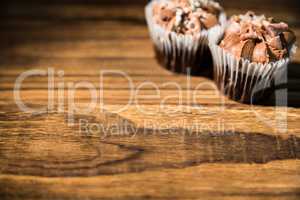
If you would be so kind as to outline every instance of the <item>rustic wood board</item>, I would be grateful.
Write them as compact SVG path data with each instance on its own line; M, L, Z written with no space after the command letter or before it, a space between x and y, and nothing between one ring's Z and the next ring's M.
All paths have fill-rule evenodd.
M0 20L0 163L0 199L258 199L300 199L300 193L300 95L299 91L300 75L300 52L297 53L289 68L288 83L288 107L284 107L244 105L230 100L215 92L211 84L203 85L195 95L197 99L191 104L191 94L199 83L213 83L209 79L202 77L192 77L190 87L186 82L186 77L166 71L157 64L144 20L143 5L145 1L130 1L116 0L113 6L110 1L103 1L103 5L91 1L87 5L78 0L74 3L55 1L53 5L47 1L26 3L13 0L4 6L3 16ZM54 80L61 83L89 81L99 90L103 89L104 110L96 109L91 113L75 112L72 123L68 120L68 91L63 91L62 100L57 98L58 92L57 84L49 91L54 91L54 112L23 113L15 104L13 91L16 79L22 72L33 69L46 70L51 67L56 71L64 70L63 80L56 75ZM254 0L237 3L236 1L223 1L229 15L244 12L249 9L275 17L288 22L300 39L300 27L297 1L267 0L263 2ZM39 108L48 104L48 79L44 76L32 76L23 82L21 90L21 99L32 108ZM112 75L104 77L103 84L98 83L100 70L120 70L130 76L135 87L146 81L152 82L161 88L160 98L154 97L155 91L151 85L146 85L134 96L136 101L117 114L112 113L124 107L130 98L129 86L124 78ZM76 106L85 108L91 99L88 89L81 88L76 91ZM106 131L89 126L94 134L81 131L87 127L80 127L80 119L90 125L101 125L111 127L116 124L121 128L117 133ZM183 91L182 105L178 107L178 92L173 85L163 85L167 81L179 83ZM168 99L162 108L159 104L163 98L171 95L176 97ZM57 108L62 101L66 104L61 110ZM195 123L201 126L195 129ZM272 105L272 99L267 102Z

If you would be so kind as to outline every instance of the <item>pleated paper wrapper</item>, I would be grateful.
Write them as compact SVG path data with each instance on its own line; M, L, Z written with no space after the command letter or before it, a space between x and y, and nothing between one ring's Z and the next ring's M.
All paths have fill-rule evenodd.
M165 0L152 0L145 8L146 19L148 26L151 38L154 44L155 54L156 52L156 57L161 65L165 68L171 71L178 73L190 73L194 75L200 75L209 71L209 68L212 68L212 59L210 51L208 45L208 35L210 34L210 30L205 30L201 31L198 35L189 35L179 34L172 32L166 30L155 22L153 16L153 6L154 2L168 2ZM216 26L224 26L226 22L226 16L224 12L222 12L219 17L219 22L221 24Z
M231 99L244 103L255 104L253 103L258 103L269 97L272 93L275 86L286 82L285 78L286 70L291 58L295 53L297 48L294 44L289 53L290 57L274 62L267 63L265 64L253 62L242 58L237 58L224 50L218 45L224 34L225 26L223 27L216 27L211 30L211 34L209 36L209 46L213 57L214 67L214 81L220 90Z

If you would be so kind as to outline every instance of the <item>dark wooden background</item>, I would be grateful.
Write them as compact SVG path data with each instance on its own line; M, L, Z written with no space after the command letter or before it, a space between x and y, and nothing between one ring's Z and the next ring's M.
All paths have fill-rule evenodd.
M81 0L11 0L6 2L1 1L0 11L0 199L177 199L300 199L300 193L300 101L299 85L300 81L300 53L298 52L289 67L288 82L284 88L288 88L288 107L273 107L271 98L264 106L249 106L225 99L225 109L221 110L223 96L208 87L201 88L197 94L197 103L203 107L199 110L190 105L190 95L183 99L184 106L178 107L177 99L170 99L163 110L159 110L159 103L164 96L179 95L174 87L169 86L162 88L162 98L150 98L154 93L153 88L143 88L137 96L139 104L148 114L140 113L134 103L117 115L111 112L125 105L129 97L129 89L124 80L116 76L110 76L104 82L103 86L99 85L99 71L104 69L121 70L129 74L136 87L146 80L154 82L160 86L167 81L174 81L182 85L184 94L192 92L199 83L212 82L204 77L193 77L191 87L186 89L184 76L173 74L161 68L155 60L144 17L144 7L147 1L141 0L126 1L122 0L85 1ZM76 113L74 122L71 127L66 123L68 111L35 114L21 112L15 104L13 94L15 80L22 72L32 69L45 69L49 67L65 71L64 82L90 81L99 89L104 89L105 112L96 111L88 114ZM229 15L245 12L251 10L288 22L300 39L300 27L299 0L251 0L243 1L223 0L222 4ZM34 76L25 80L22 86L21 95L24 102L34 108L46 105L48 101L47 78ZM136 134L103 137L103 132L93 135L82 134L79 129L79 119L107 126L117 123L122 127L135 127ZM76 105L84 107L90 100L89 91L80 88L76 93ZM185 133L197 123L202 127L190 135ZM287 131L283 133L279 132L278 125L284 126L287 120ZM153 127L163 130L161 134L157 134ZM171 115L165 112L175 110L179 110ZM224 126L223 130L218 129L219 123ZM268 123L256 115L267 118Z

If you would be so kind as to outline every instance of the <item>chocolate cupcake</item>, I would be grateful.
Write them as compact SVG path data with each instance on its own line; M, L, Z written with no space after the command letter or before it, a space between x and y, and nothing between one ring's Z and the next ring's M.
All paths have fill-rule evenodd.
M234 16L230 19L225 29L215 29L213 34L209 36L209 45L211 49L214 61L214 78L219 89L232 99L246 103L256 103L266 97L274 86L276 80L278 81L285 70L290 60L290 57L294 54L296 49L295 44L296 39L295 35L289 28L287 24L282 22L278 23L272 18L267 18L263 15L257 17L253 12L249 12L244 15Z
M226 17L222 9L219 4L213 1L203 0L152 0L146 7L146 17L151 37L153 41L157 59L162 66L174 72L181 73L187 73L189 68L191 73L195 75L205 73L208 69L212 60L208 45L208 34L213 27L224 25L226 21Z

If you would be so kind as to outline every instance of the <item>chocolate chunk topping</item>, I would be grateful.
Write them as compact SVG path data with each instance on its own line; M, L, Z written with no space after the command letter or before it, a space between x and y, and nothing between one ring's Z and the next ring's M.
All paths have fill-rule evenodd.
M253 51L252 60L253 62L264 63L268 61L267 49L267 45L265 43L261 42L262 43L257 44L254 49Z
M247 40L242 49L241 56L242 57L247 59L250 60L252 59L253 52L256 45L255 41L251 39Z
M203 17L201 21L202 21L203 24L206 29L209 29L214 26L218 23L218 20L216 16L210 13L203 13L202 17Z
M233 16L230 20L230 24L226 29L223 39L220 43L220 47L234 55L239 58L244 58L249 60L253 62L265 63L279 60L285 58L289 56L289 51L292 47L296 40L295 34L289 29L288 25L282 22L276 24L272 18L267 18L264 16L256 16L253 12L249 12L244 15L237 16Z
M286 42L287 46L287 47L289 50L296 41L296 37L295 34L291 31L286 31L282 33L284 41Z
M219 23L218 19L222 9L219 4L211 0L172 0L165 2L158 2L154 3L153 10L153 15L155 22L170 31L173 31L177 33L188 34L198 34L204 29L209 29L213 27Z
M231 34L229 35L223 39L223 40L220 45L225 49L228 49L238 44L239 42L240 44L240 39L238 34Z

